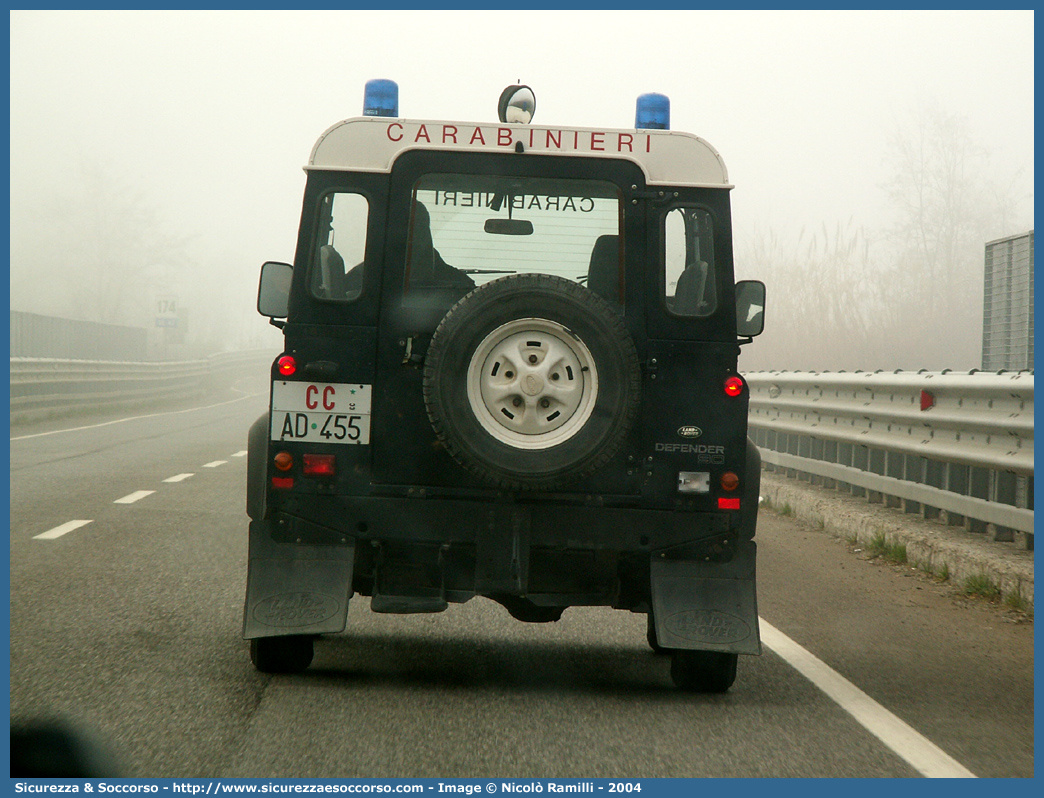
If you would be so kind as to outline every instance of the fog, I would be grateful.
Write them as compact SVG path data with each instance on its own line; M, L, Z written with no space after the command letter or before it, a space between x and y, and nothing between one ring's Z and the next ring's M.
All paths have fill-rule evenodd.
M518 80L536 90L536 123L633 128L636 95L655 90L671 98L672 128L697 134L718 148L730 170L737 274L768 284L767 329L740 359L746 369L971 368L980 360L983 245L1033 228L1033 11L706 12L698 11L416 12L300 11L11 11L11 309L155 329L158 301L177 301L179 333L161 355L194 357L217 351L279 346L280 336L254 309L258 270L263 260L293 260L305 163L317 136L341 119L360 115L364 81L380 76L398 82L400 115L410 117L495 122L499 93Z

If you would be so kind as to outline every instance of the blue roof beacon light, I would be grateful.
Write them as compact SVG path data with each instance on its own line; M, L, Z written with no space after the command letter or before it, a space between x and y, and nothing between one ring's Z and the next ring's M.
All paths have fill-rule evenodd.
M363 116L398 117L398 87L395 81L384 79L372 79L365 84Z
M647 93L638 96L636 106L636 120L635 125L636 129L653 129L670 130L670 102L667 96L657 93Z

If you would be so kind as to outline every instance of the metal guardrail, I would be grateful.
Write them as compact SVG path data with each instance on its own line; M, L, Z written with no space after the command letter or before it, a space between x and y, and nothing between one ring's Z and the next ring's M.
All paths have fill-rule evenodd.
M999 373L845 373L757 372L745 375L750 389L750 430L766 467L938 520L1033 549L1033 372ZM80 409L142 403L198 395L249 373L260 373L278 353L265 350L217 355L198 361L143 363L11 358L11 422Z
M1033 549L1033 373L935 372L856 373L758 372L745 375L750 389L750 430L766 468L840 490L951 525L960 525L996 540L1014 541L1018 547Z
M278 353L267 350L218 354L202 360L173 362L139 362L12 358L10 377L10 407L12 424L41 417L88 409L107 408L192 397L228 385L233 380L252 372L261 374Z

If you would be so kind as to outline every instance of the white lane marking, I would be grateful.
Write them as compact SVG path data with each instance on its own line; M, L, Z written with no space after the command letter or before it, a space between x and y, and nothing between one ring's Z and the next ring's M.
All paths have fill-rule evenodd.
M140 490L135 492L114 501L113 503L124 504L132 504L149 495L153 494L156 491L148 490Z
M176 483L181 482L195 475L192 473L181 473L165 479L164 478L163 482L168 483Z
M879 704L849 681L801 646L759 617L762 641L770 648L845 710L858 722L926 778L977 778L974 774L917 731Z
M34 536L34 539L55 539L92 522L91 520L73 520L58 526L38 535Z
M241 450L231 455L233 457L242 457L247 455L248 454L247 450Z
M223 460L217 460L205 464L201 467L208 468L214 468L227 463L229 461Z
M245 395L239 398L204 406L173 411L136 416L113 420L97 424L18 436L12 436L9 441L16 441L58 434L99 428L129 421L145 419L169 415L181 414L218 407L256 397L266 395L262 393L254 393Z

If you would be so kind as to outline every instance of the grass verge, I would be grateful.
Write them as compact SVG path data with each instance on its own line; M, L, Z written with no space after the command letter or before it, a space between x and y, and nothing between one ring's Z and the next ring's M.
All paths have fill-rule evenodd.
M878 532L873 537L867 547L868 553L875 557L879 557L893 563L902 564L908 562L907 549L905 543L893 543L889 542L886 535L882 532Z
M971 576L965 579L963 591L965 595L978 597L986 599L993 600L1000 598L1001 594L1000 589L987 574L980 574Z
M1018 593L1017 592L1006 595L1004 599L1004 603L1007 608L1033 618L1033 608L1031 604Z

